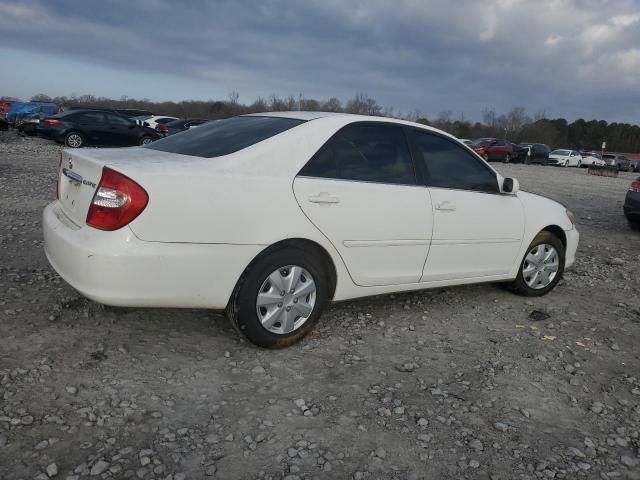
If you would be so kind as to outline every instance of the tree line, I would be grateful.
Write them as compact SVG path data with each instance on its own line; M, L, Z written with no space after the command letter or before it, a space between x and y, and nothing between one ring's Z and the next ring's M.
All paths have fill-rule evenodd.
M603 141L607 141L607 150L632 153L640 152L640 126L627 123L607 122L603 120L592 120L578 119L570 123L564 118L548 119L543 111L530 116L524 108L518 107L499 115L492 109L483 110L481 121L469 121L462 114L455 118L452 111L443 112L431 119L427 118L418 110L404 113L381 105L374 99L360 92L344 102L335 97L325 100L290 95L282 97L273 94L267 99L260 97L251 103L244 104L239 102L239 94L234 91L224 100L197 100L154 102L147 99L133 99L125 96L118 99L94 96L90 94L55 97L39 94L32 97L30 101L50 101L65 106L92 106L110 108L136 108L171 116L196 118L217 119L244 114L271 111L327 111L402 118L433 126L460 138L472 139L486 137L507 139L516 143L527 142L545 143L553 148L567 148L591 150L600 150Z

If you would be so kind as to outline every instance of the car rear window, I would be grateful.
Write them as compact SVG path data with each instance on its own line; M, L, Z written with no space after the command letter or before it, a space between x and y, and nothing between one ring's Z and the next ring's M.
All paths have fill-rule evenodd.
M290 129L305 122L297 119L272 117L248 116L244 117L240 116L216 121L210 121L197 128L173 135L157 141L144 147L156 150L173 153L210 158L226 155L236 152Z

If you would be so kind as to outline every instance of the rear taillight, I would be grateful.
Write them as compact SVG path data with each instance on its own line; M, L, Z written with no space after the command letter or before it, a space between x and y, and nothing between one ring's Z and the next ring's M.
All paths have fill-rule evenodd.
M59 159L58 173L57 177L56 188L56 199L60 200L59 199L60 186L61 174L61 168L63 156L62 152L60 152Z
M45 120L46 127L51 127L57 125L60 121L56 119L49 119Z
M131 179L124 175L104 166L100 181L87 215L86 224L95 228L110 231L119 229L133 221L145 208L148 202L148 195L144 189Z
M157 127L157 130L159 133L166 134L169 132L169 128L166 126L162 125Z
M640 192L640 180L635 180L637 181L632 182L630 186L629 191L636 192Z

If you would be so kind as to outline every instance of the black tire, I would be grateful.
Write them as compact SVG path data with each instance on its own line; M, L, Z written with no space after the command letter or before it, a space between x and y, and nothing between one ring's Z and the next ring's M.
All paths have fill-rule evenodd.
M528 154L525 158L524 162L526 165L530 165L531 164L531 160L529 155Z
M76 131L72 131L65 135L64 143L66 147L73 148L81 148L85 145L85 141L84 137L81 133Z
M511 159L511 158L510 154L507 153L503 159L503 163L510 163Z
M627 220L630 228L633 230L638 231L640 231L640 220L633 220L628 218Z
M556 236L550 232L546 231L542 231L535 237L527 249L523 258L519 266L518 274L515 280L508 285L511 290L515 293L523 296L536 297L545 295L553 290L562 277L564 272L565 258L565 248L561 240ZM548 244L554 247L558 253L559 261L559 268L556 275L550 284L543 288L539 289L533 289L526 283L523 277L523 269L526 257L535 247L542 244Z
M259 258L243 274L238 283L230 300L226 313L233 326L247 337L249 341L258 346L271 349L285 348L299 341L309 333L316 325L322 313L329 294L329 278L325 267L317 256L297 248L289 247L271 251ZM258 317L256 306L256 300L259 290L268 276L273 272L288 265L297 265L308 271L313 278L316 285L316 297L312 312L304 323L298 328L289 333L278 334L270 331L265 328Z
M152 137L148 136L143 136L140 140L139 145L141 146L152 143L154 140Z
M489 162L489 156L486 152L483 156L483 159L487 162Z

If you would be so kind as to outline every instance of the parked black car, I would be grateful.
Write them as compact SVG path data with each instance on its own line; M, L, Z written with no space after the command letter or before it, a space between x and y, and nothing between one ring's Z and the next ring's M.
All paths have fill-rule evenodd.
M116 109L104 107L90 106L70 106L65 108L66 111L89 110L96 110L113 112L118 113L129 118L140 116L150 116L155 115L149 111L138 109Z
M525 164L533 164L538 163L544 165L548 165L549 155L551 151L549 146L545 144L533 143L524 142L519 144L519 145L527 150L526 155Z
M150 128L140 125L126 117L111 111L91 110L72 110L49 117L40 122L38 129L38 134L49 139L62 143L71 148L79 148L87 145L102 146L131 146L148 144L162 136Z
M623 155L611 154L602 154L603 159L608 166L612 166L616 167L618 171L628 171L630 172L634 170L629 159Z
M524 163L526 160L529 152L529 148L525 146L511 142L507 142L512 146L513 154L512 161L517 162Z
M141 116L152 116L155 115L151 112L145 110L135 109L116 109L117 112L130 118Z
M167 136L175 134L206 122L210 120L203 119L187 118L183 118L172 121L156 127L156 131L163 135L163 136Z
M631 184L626 196L623 208L624 213L631 226L636 228L640 228L640 177L638 177Z

